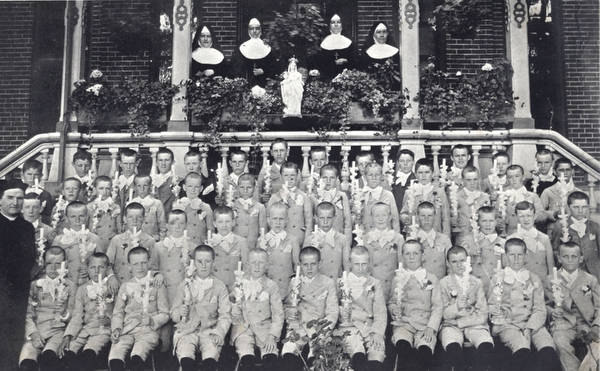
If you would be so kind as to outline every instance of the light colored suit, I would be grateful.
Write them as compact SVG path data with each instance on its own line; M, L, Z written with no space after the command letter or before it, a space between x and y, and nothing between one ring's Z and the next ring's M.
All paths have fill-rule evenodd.
M242 205L239 200L236 200L233 208L236 215L235 224L233 228L233 232L242 237L245 238L249 249L252 249L256 247L257 242L261 229L264 229L265 234L268 228L266 218L266 207L253 199L251 206Z
M132 201L141 203L145 209L145 215L144 222L141 228L145 233L153 237L157 241L164 239L167 231L166 224L167 223L165 210L161 201L153 198L149 196L143 199L136 197Z
M77 239L70 238L63 234L56 237L53 244L64 249L66 253L67 268L68 268L67 278L72 281L81 284L78 280L80 266L85 264L84 261L95 252L100 252L104 253L107 251L107 247L97 235L88 231L86 237L87 246L90 248L85 251L85 256L81 256L80 245ZM94 244L96 246L92 248Z
M333 232L334 245L331 245L327 240L327 238L323 239L320 234L311 233L304 242L304 247L309 246L314 246L320 250L321 258L321 266L319 270L320 273L332 279L341 278L344 268L349 269L349 255L350 247L345 236L332 229L329 233ZM295 253L292 257L295 266L300 265L299 256L300 255Z
M447 267L446 262L446 252L453 246L448 236L437 231L435 231L435 236L433 246L430 243L426 238L420 237L416 238L422 243L424 249L422 265L427 271L435 275L439 280L446 276Z
M288 207L287 213L288 219L285 230L290 234L295 237L299 245L302 245L304 240L310 233L314 225L312 212L313 212L312 204L310 198L303 192L297 189L293 192L290 191L286 196L282 191L272 194L267 206L267 210L273 203L282 202Z
M433 184L433 189L424 196L421 192L416 192L410 188L405 193L403 206L401 212L403 218L407 218L409 219L417 215L417 208L420 203L427 201L435 205L435 214L434 229L438 232L442 233L449 237L451 234L451 229L450 208L448 200L444 190ZM412 205L407 204L412 200ZM412 213L409 213L409 209L411 209Z
M320 197L317 195L311 195L312 204L314 208L313 214L317 214L316 207L322 202L331 202L335 207L335 216L333 222L333 229L347 238L348 244L351 245L352 241L352 220L350 204L346 193L338 189L335 189L335 195L332 197L328 196Z
M460 235L472 233L472 229L470 219L474 210L476 213L478 209L483 206L491 206L489 194L477 190L472 192L472 194L468 196L465 188L461 188L457 193L458 209L458 223L455 231Z
M298 256L300 249L299 244L295 237L286 232L286 236L277 244L273 241L258 242L258 247L266 250L269 258L269 267L266 276L275 282L279 288L279 293L282 300L287 294L290 278L294 272L293 262L294 262L293 256ZM247 265L247 256L244 260L244 269L248 272ZM270 234L266 234L267 238Z
M571 227L573 224L573 218L568 218L569 229L568 229L570 240L578 244L581 248L581 252L585 260L581 263L580 267L596 277L600 277L600 225L597 223L588 219L585 223L586 227L585 232L582 236L575 230ZM562 242L562 226L558 227L553 230L551 241L552 240L553 249L557 255L558 248Z
M391 215L390 225L393 230L400 233L400 220L397 208L395 207L396 203L394 196L392 192L382 187L380 195L378 198L374 198L371 194L366 195L363 202L362 215L362 225L364 226L365 232L367 232L375 228L373 218L371 212L374 205L380 202L387 204L389 206Z
M172 208L182 210L186 213L187 221L186 229L191 242L197 246L200 245L205 244L207 239L207 230L214 231L213 220L214 222L212 208L208 204L203 202L198 198L191 201L199 203L198 207L192 206L192 203L184 202L190 199L185 198L183 202L177 201L173 204Z
M487 293L491 285L490 281L497 267L497 262L502 259L502 252L504 249L505 239L500 237L496 234L491 234L492 241L482 233L478 233L476 243L472 234L462 236L457 238L456 245L464 247L472 258L472 270L471 274L481 280L485 293Z
M127 231L113 237L106 253L112 266L113 272L121 284L128 281L132 278L128 263L128 254L134 246L132 244L131 233ZM139 246L146 248L149 252L150 256L155 245L155 241L153 237L142 231L139 236Z
M238 262L242 262L246 261L249 251L245 239L232 232L228 235L227 242L223 241L212 246L215 252L215 259L213 265L213 274L227 286L230 293L234 288L235 276L234 272L237 270Z
M176 197L172 190L173 182L173 178L171 175L165 182L159 185L157 184L156 192L155 197L163 204L164 210L166 215L172 210L172 206L176 198ZM178 185L178 180L174 183Z
M521 233L515 233L507 237L507 240L514 237L522 239L526 244L525 268L536 275L544 281L546 276L552 271L551 267L554 267L554 260L551 243L547 235L532 228L530 232L536 236L533 237L522 229Z
M398 267L398 262L402 261L401 248L405 241L402 235L395 231L388 229L384 231L373 229L364 236L365 247L369 250L369 254L371 262L371 275L381 282L385 302L389 301L392 284L392 281L395 275L395 271ZM383 233L391 233L387 231L393 232L393 238L383 244L381 238Z
M96 201L93 201L87 205L88 213L88 222L87 224L91 231L99 236L105 246L109 246L111 240L120 230L120 217L121 209L117 203L113 202L108 213L103 212L99 212L97 218L98 220L95 226L93 220L96 207Z
M534 205L535 211L535 222L536 224L545 222L547 218L547 214L539 197L536 193L526 191L524 186L517 190L508 190L512 192L522 193L523 197L514 197L510 196L506 198L506 217L504 221L506 225L506 230L507 234L513 234L517 229L518 220L515 208L517 203L521 201L527 201ZM498 211L498 207L496 204L496 208Z

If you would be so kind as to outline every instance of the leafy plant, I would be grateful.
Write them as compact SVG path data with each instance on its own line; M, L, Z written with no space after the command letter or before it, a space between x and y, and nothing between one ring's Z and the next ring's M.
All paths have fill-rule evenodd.
M444 3L436 7L433 12L434 16L427 21L435 29L438 23L438 18L443 30L455 36L464 37L471 36L479 30L480 22L488 16L491 12L488 8L486 8L483 1L479 0L444 0Z
M329 321L325 319L308 322L307 327L315 329L311 339L311 343L313 354L315 358L310 371L329 371L333 370L340 371L346 371L351 370L350 365L350 358L345 352L345 339L350 333L337 330L332 330L333 324Z
M94 125L103 120L108 113L114 110L114 92L104 81L104 74L99 70L93 70L90 75L88 80L80 80L74 83L75 88L73 91L69 100L69 111L76 112L80 121L86 118L89 122L90 130Z

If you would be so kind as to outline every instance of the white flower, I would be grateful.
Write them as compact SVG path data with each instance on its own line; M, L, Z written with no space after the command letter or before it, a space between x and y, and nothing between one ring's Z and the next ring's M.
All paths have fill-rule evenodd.
M171 24L168 16L164 13L163 12L160 16L160 31L163 33L171 33Z
M320 72L318 70L314 69L309 71L309 75L313 77L316 77L320 75Z
M457 78L458 77L462 76L462 72L461 71L457 71L456 74Z
M493 69L492 65L488 63L487 63L483 65L481 69L483 70L481 71L492 71Z
M90 77L92 79L98 79L102 78L103 74L100 70L96 69L91 72Z
M258 98L263 97L266 93L267 91L259 86L257 85L255 85L252 89L252 95L254 98Z
M435 65L433 63L429 63L427 67L427 68L431 69L435 68Z
M86 89L87 92L91 92L95 94L94 95L98 96L100 93L100 91L102 88L103 87L102 84L96 84Z

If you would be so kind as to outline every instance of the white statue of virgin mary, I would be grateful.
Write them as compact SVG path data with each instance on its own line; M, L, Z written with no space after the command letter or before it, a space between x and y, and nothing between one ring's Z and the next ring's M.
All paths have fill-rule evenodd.
M284 114L283 117L289 117L294 116L298 117L301 116L301 107L304 85L302 74L297 71L297 64L298 60L294 57L289 60L289 64L287 72L284 72L284 79L281 83L281 87L282 99L285 106L283 110Z

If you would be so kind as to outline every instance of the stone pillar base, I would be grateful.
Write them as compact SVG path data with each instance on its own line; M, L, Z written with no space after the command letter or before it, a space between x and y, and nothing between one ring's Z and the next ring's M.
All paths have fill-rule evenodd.
M514 118L513 124L513 128L516 129L534 129L535 127L535 122L533 118Z
M180 132L185 132L189 131L189 122L186 120L169 120L167 124L167 131L171 132L175 131Z

